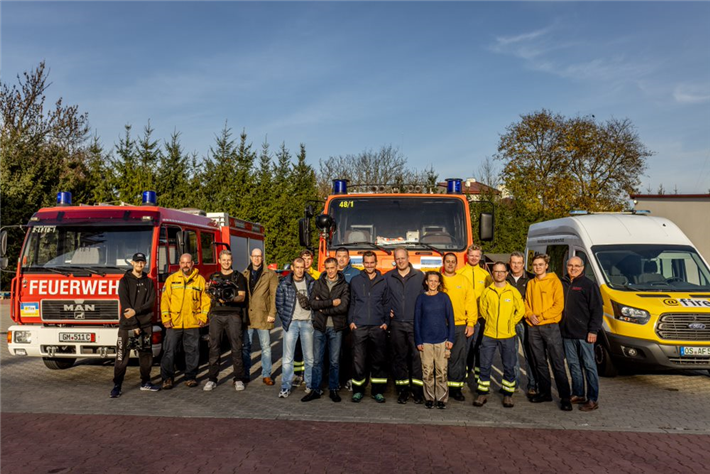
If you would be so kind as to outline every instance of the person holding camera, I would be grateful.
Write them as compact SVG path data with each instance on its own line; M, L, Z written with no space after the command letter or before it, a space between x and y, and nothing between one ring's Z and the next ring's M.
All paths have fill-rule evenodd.
M160 391L159 387L150 383L150 375L153 359L151 339L152 332L153 307L155 302L156 294L153 282L143 271L146 264L146 256L142 253L135 253L132 258L132 270L126 272L119 282L118 287L118 293L121 309L117 342L113 381L114 385L109 398L117 398L121 396L123 383L129 358L129 351L132 347L137 350L139 358L141 381L140 391Z
M244 304L246 297L246 279L242 274L233 270L232 265L232 253L228 250L222 250L219 255L220 271L211 275L208 280L208 293L212 299L211 309L209 319L209 362L208 381L202 390L211 391L216 388L219 372L222 335L226 334L230 344L233 367L233 384L237 392L245 389L244 379L244 368L242 358L242 332L244 312Z

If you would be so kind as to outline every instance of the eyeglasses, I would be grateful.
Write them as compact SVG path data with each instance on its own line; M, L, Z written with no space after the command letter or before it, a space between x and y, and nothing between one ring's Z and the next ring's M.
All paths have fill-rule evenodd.
M495 271L495 270L491 273L500 273L498 274L503 273L507 273L507 271Z

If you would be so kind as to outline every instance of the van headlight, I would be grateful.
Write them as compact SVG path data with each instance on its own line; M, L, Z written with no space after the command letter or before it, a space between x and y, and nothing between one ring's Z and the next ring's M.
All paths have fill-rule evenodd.
M14 338L14 342L20 344L27 344L31 343L32 339L30 331L15 331L13 334Z
M627 322L639 324L646 324L650 319L650 313L645 310L625 305L612 301L615 319Z

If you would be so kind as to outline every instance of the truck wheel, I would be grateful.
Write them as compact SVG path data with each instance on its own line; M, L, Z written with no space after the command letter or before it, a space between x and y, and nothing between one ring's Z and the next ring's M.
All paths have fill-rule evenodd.
M597 365L598 371L600 376L607 377L615 377L618 375L618 371L616 367L615 367L608 350L604 344L597 343L594 348L595 352L595 360Z
M43 361L46 367L52 370L62 370L67 369L73 366L76 360L75 358L50 358L44 357Z

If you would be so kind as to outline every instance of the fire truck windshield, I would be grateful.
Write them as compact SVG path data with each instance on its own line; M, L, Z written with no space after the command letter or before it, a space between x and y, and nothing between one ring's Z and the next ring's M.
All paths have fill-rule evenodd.
M376 246L404 246L412 248L430 246L440 250L460 251L466 248L468 230L464 204L460 199L440 196L435 197L379 196L374 195L370 197L353 197L345 196L332 200L327 212L337 223L331 246L337 246L369 248Z
M22 254L22 266L25 271L36 272L44 272L48 270L70 271L74 269L81 269L90 272L122 272L131 268L130 262L133 255L138 252L144 253L148 260L144 271L149 272L151 263L150 259L153 227L145 226L115 227L111 228L76 225L36 225L29 228L29 235Z

